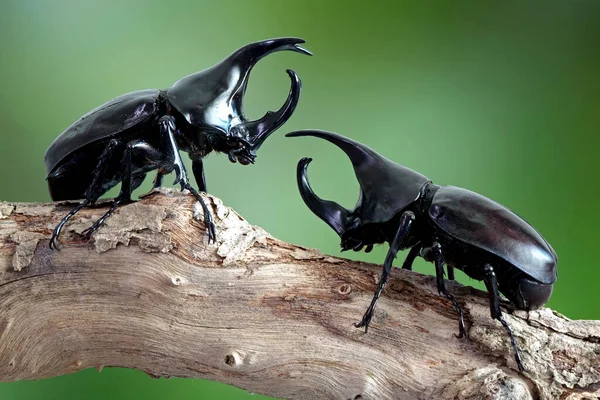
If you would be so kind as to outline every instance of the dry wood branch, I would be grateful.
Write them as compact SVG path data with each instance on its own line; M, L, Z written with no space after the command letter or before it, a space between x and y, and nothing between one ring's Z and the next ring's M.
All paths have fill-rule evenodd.
M78 235L106 210L102 207L83 211L66 226L59 253L47 249L51 229L72 205L0 203L0 381L35 379L70 373L89 367L118 366L141 369L154 376L200 377L230 384L258 393L293 399L457 399L600 398L600 321L572 321L551 310L507 313L506 318L516 336L528 374L518 375L508 339L501 325L490 319L486 293L455 283L447 284L466 312L470 341L455 339L458 327L455 311L445 298L438 295L433 277L396 269L378 305L369 333L352 327L367 307L382 267L338 258L277 240L258 227L254 227L214 197L207 197L214 210L219 243L209 246L203 224L192 217L198 211L191 196L163 190L122 208L89 241Z

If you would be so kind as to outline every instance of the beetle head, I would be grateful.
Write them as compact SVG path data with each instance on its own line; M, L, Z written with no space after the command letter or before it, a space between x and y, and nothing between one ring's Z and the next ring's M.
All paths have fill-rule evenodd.
M299 45L305 41L298 38L280 38L251 43L241 48L219 63L207 69L185 77L176 82L167 92L168 101L180 112L189 123L204 133L214 137L208 140L217 151L227 152L232 162L238 161L243 164L251 163L256 156L256 152L269 135L279 128L290 118L298 103L301 89L301 80L294 71L288 69L287 72L291 80L291 88L287 99L282 107L275 112L269 111L260 119L253 121L247 120L243 112L243 99L247 86L251 70L258 61L272 52L287 50L309 55L313 54Z
M398 213L418 199L421 187L429 181L427 177L391 161L364 145L345 137L330 132L318 130L303 130L287 133L286 137L311 136L322 138L336 145L346 153L352 162L360 187L359 198L354 210L348 210L335 202L321 199L314 193L308 181L307 168L312 159L304 157L297 165L297 179L300 193L308 208L330 226L341 237L343 250L360 248L362 244L383 242L381 225L391 221Z

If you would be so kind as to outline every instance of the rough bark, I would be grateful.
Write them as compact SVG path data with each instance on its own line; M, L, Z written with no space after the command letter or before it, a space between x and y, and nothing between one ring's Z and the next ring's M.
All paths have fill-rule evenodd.
M368 306L382 267L329 256L315 250L279 241L260 228L251 225L217 198L206 196L214 210L218 242L208 246L199 208L190 196L165 189L120 209L89 241L79 234L107 209L103 206L82 211L68 223L60 240L61 251L50 251L48 241L52 229L73 204L0 203L0 381L47 378L91 367L117 366L141 369L154 376L197 377L219 381L262 394L291 399L561 399L600 398L600 321L573 321L547 308L532 312L505 312L529 373L518 374L507 335L500 324L490 318L486 293L449 281L448 288L457 297L465 313L470 340L457 340L457 316L451 304L437 293L434 277L397 269L386 288L368 333L353 326Z

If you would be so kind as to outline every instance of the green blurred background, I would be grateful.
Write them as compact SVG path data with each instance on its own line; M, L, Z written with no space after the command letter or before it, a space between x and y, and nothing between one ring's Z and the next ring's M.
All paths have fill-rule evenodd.
M527 219L548 239L559 255L559 279L549 306L574 319L600 319L600 268L595 265L598 252L598 137L600 126L600 1L411 2L315 1L160 1L0 0L0 121L2 129L0 148L1 201L48 201L43 160L44 151L56 135L87 111L120 94L144 88L165 88L181 77L214 64L245 43L280 36L298 36L306 39L314 58L288 52L267 56L253 71L244 107L251 118L282 105L290 83L284 69L293 68L303 80L302 98L293 118L261 147L256 165L247 167L229 163L225 156L210 155L205 164L209 191L278 238L340 256L338 236L306 208L298 195L295 179L295 163L303 156L314 157L309 176L316 193L352 208L359 190L350 164L341 151L330 144L313 138L285 139L284 132L308 127L331 130L355 138L390 158L429 176L436 183L463 186L497 200ZM105 368L36 382L0 383L0 399L165 399L262 398L218 383L189 379L152 379L139 371ZM381 263L388 246L381 246L371 253L343 253L347 257ZM418 260L415 270L432 274L432 266ZM458 273L460 282L481 287ZM149 190L150 178L138 192Z

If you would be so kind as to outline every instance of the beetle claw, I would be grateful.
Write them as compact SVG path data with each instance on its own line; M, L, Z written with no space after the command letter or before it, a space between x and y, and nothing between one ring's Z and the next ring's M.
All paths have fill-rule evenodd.
M365 327L365 333L368 333L368 329L372 316L372 312L369 316L365 315L361 321L353 325L357 328Z
M186 171L181 160L174 162L173 166L174 172L175 170L176 177L175 182L174 180L173 185L180 184L182 188L182 191L188 184L187 172Z
M51 250L55 250L59 251L60 250L58 244L57 245L57 240L58 234L55 229L53 232L53 234L49 243L49 247Z
M358 328L364 327L365 329L365 333L368 333L368 328L374 313L374 304L372 303L367 310L363 316L360 322L354 324L355 327Z
M211 220L207 225L208 236L209 236L208 242L209 244L213 243L212 244L216 243L216 231L214 223Z
M196 198L200 204L203 210L204 218L204 223L207 231L208 237L208 245L216 243L216 229L212 217L212 215L205 202L196 189L194 189L188 182L182 188L182 190L185 189L189 190Z
M463 339L467 340L468 338L467 333L466 335L466 330L462 326L459 330L459 334L454 334L455 337L459 339Z

